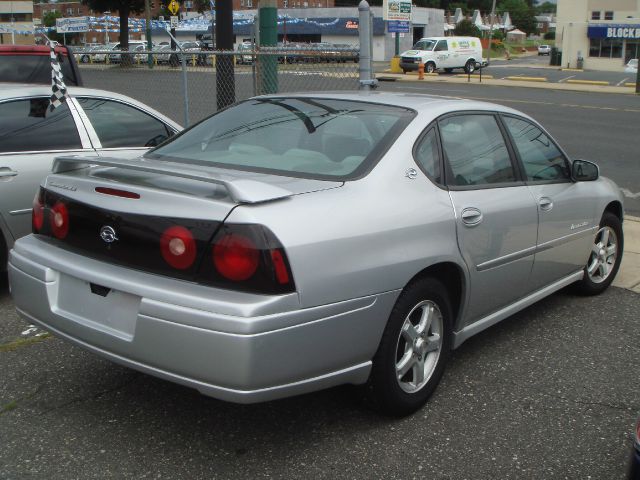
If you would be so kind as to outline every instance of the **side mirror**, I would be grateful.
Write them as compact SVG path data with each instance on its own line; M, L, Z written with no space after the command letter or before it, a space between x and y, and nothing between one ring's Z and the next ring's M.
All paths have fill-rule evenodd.
M599 177L599 167L595 163L584 160L574 160L572 164L572 179L575 181L596 181Z

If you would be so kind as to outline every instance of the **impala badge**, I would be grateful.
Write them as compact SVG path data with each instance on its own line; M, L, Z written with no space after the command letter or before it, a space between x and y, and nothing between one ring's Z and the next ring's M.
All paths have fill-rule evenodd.
M118 238L114 229L110 226L103 226L100 231L100 237L105 243L110 244L117 240L118 240Z

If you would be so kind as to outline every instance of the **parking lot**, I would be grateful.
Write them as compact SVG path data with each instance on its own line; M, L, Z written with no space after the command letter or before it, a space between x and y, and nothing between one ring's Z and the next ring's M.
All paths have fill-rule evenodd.
M637 377L640 366L640 330L637 323L640 294L614 287L598 297L578 297L565 289L470 339L456 350L439 388L424 408L403 420L381 417L361 402L357 388L343 387L258 405L236 405L204 397L198 392L112 364L31 326L16 316L5 276L0 276L0 456L0 479L37 478L437 478L442 479L545 478L623 478L629 456L633 424L640 411ZM627 212L640 214L639 183L635 142L640 105L637 97L471 85L393 83L380 86L408 93L420 92L486 100L513 106L539 119L572 155L599 161L604 173L626 190ZM94 71L85 76L86 85L112 89L135 97L181 121L182 99L161 72L137 72L135 77ZM203 73L205 79L192 83L197 118L211 113L215 100L215 76ZM237 89L250 89L246 79L238 75Z
M345 478L622 478L628 458L633 421L640 410L636 376L640 366L640 331L636 326L640 295L614 287L600 297L582 298L562 291L466 342L457 350L438 390L426 406L411 417L399 420L380 417L359 402L357 392L345 387L269 403L243 406L212 400L197 392L109 363L53 337L40 337L16 316L4 281L0 295L0 367L3 373L0 382L0 478Z

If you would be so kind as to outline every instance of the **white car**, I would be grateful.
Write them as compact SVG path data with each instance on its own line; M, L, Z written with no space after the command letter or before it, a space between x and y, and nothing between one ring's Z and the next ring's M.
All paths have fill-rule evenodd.
M638 72L638 59L631 59L626 65L625 69L625 73L633 73L637 74Z
M49 106L51 87L47 85L29 85L4 83L0 92L0 195L0 272L5 270L7 253L15 240L31 232L31 208L32 200L40 182L51 170L54 157L62 155L116 156L127 158L136 157L182 130L178 124L151 108L129 97L108 91L76 87L68 87L69 99L51 113Z
M539 56L544 55L550 55L551 49L552 48L548 45L539 45L538 48L538 54Z

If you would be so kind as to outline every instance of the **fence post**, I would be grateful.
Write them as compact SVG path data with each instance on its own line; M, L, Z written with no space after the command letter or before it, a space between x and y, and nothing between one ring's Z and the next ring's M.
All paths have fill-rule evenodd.
M186 129L189 125L189 100L187 79L186 60L186 55L184 51L181 52L182 74L182 78L184 98L184 126Z
M372 77L371 50L372 41L371 36L371 27L370 6L366 0L361 0L358 6L359 16L359 40L360 44L359 61L359 89L367 91L376 86L377 82Z

